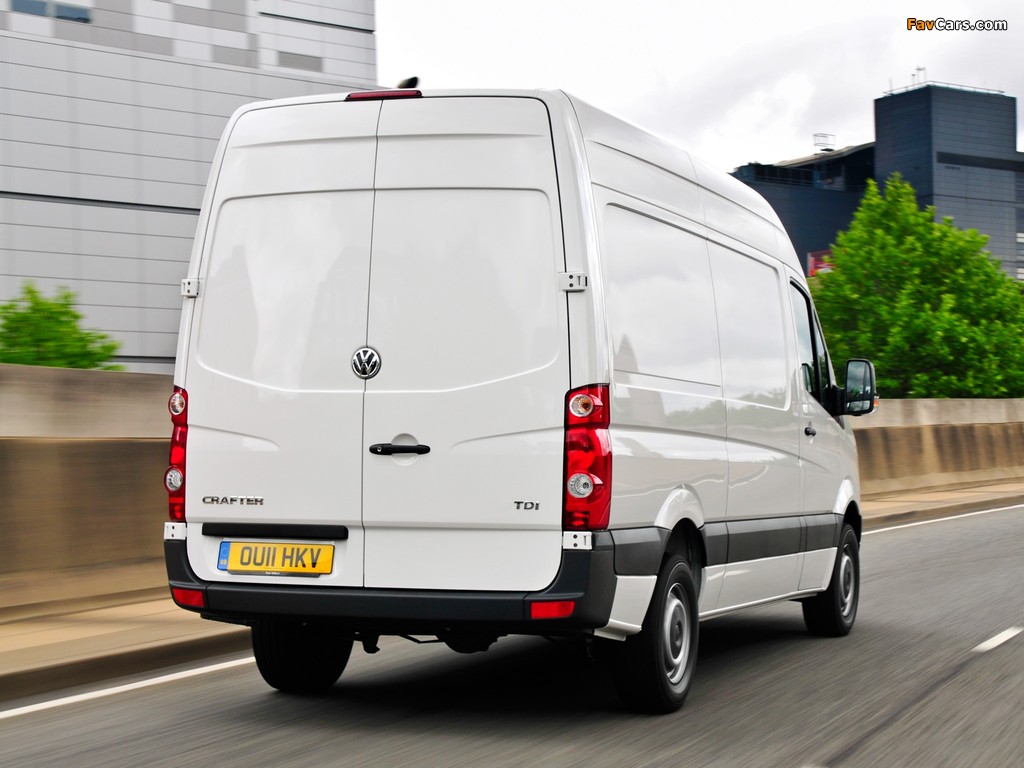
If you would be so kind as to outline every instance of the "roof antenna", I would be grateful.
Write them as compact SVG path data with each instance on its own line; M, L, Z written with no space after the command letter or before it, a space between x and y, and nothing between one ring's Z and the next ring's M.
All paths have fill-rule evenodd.
M409 89L416 88L420 79L416 76L413 76L408 78L404 79L398 83L397 88L400 89Z

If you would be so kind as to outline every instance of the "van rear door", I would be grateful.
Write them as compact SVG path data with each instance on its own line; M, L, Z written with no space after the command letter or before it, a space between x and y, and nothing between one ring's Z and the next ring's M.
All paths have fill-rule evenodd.
M186 498L189 562L200 579L310 584L309 576L237 572L260 563L227 563L224 543L255 541L249 549L262 559L272 541L288 541L306 526L297 543L333 546L333 571L316 577L317 586L361 586L363 582L361 503L363 381L352 374L351 356L365 342L376 132L380 103L331 102L255 109L241 115L231 131L210 207L210 227L204 246L184 385L190 394ZM267 557L297 556L310 550L295 547Z
M365 585L371 587L471 590L535 590L552 582L560 565L564 393L569 389L567 306L557 276L564 268L559 205L549 117L543 102L532 98L454 97L383 101L379 123L370 284L366 343L380 355L380 371L366 382L363 434L363 523L365 531ZM429 448L429 453L386 453L396 446Z

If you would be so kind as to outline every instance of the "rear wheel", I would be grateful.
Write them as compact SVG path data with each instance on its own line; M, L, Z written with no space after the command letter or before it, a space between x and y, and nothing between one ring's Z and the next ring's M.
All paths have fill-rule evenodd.
M841 534L839 548L828 588L814 597L804 600L802 604L805 623L809 632L816 635L837 637L847 635L853 627L859 600L859 547L855 532L849 524L844 524Z
M283 692L297 694L313 694L329 690L339 678L348 662L353 644L351 640L339 637L328 629L296 623L275 621L261 621L252 626L253 651L261 675L269 685Z
M614 666L616 686L621 699L629 708L652 713L668 713L679 709L685 701L692 679L698 648L698 611L694 575L688 562L678 555L670 555L664 562L640 633L627 639L614 648Z

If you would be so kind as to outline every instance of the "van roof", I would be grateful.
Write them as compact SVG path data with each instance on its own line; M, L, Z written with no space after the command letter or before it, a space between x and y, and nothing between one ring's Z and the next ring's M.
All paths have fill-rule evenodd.
M777 244L750 243L778 258L800 274L802 269L779 217L763 197L752 188L671 142L637 125L596 107L564 91L555 89L439 89L435 90L409 89L423 98L456 97L503 97L540 99L554 113L571 115L572 122L578 124L583 139L610 147L657 166L697 185L710 193L741 207L775 230ZM230 127L242 114L253 111L284 106L344 101L355 90L256 102L239 107L229 122ZM392 91L398 89L369 89L376 91Z

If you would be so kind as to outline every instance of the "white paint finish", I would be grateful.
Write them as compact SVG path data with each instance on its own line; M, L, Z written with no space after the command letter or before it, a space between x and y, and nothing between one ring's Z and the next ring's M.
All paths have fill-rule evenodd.
M210 258L202 276L204 287L197 308L203 321L196 352L200 364L218 375L290 392L362 391L348 366L352 352L364 343L372 200L369 192L339 192L285 196L271 195L226 201L219 209Z
M651 164L628 153L624 148L607 146L596 141L589 141L586 145L588 162L594 184L606 188L625 191L631 196L653 205L662 211L682 217L693 223L704 222L698 188L691 180L674 174L669 170Z
M723 519L725 511L727 466L724 439L712 433L719 425L703 421L708 414L699 410L700 400L663 393L665 403L690 404L694 421L692 425L675 428L657 427L657 411L651 403L658 403L657 393L649 393L652 399L647 413L637 414L638 405L624 417L622 423L613 423L611 430L613 453L613 491L611 523L613 527L634 527L651 525L653 517L657 526L671 529L682 519L691 519L697 527L707 520ZM708 410L724 418L724 411L711 400L705 400ZM669 420L683 421L688 414L673 410ZM634 403L641 396L634 387L629 394ZM613 409L620 403L617 395L613 400ZM650 420L646 425L640 423L644 415ZM617 387L615 392L622 393L624 388Z
M798 554L727 564L721 590L715 611L726 611L750 604L766 601L797 592L797 587L805 554Z
M539 530L498 530L438 528L416 529L411 527L391 528L366 528L365 587L449 590L541 590L553 580L561 560L561 529Z
M804 553L804 559L799 582L799 590L824 590L830 582L837 549L833 547L828 549L811 551Z
M727 566L723 565L706 566L702 572L702 586L699 598L699 610L701 618L709 615L717 609Z
M669 223L630 210L631 202L624 196L616 196L601 211L603 237L601 253L604 267L608 320L612 333L615 370L678 380L720 386L722 377L714 296L706 240Z
M240 196L313 192L319 190L372 189L374 176L374 135L380 103L347 104L330 102L285 109L281 108L259 109L243 113L231 130L230 147L226 155L215 189L219 200Z
M730 199L706 190L701 190L701 200L707 226L722 235L739 241L754 248L763 253L776 256L776 245L775 234L778 223L772 223L758 216L752 214L731 197L736 193L749 193L754 191L742 183L723 174L724 178L732 181L729 185Z
M606 637L624 637L638 633L641 629L644 618L657 582L657 576L617 576L615 593L608 624L595 634Z
M553 160L545 110L536 100L443 100L383 103L380 123L367 343L381 353L381 371L366 384L364 443L418 443L430 446L430 453L419 457L366 457L363 484L367 586L454 589L541 589L553 580L561 558L562 401L568 388L568 350L564 298L556 282L562 264Z
M720 338L724 393L727 407L727 447L729 466L728 516L732 518L772 517L792 514L799 510L801 481L799 430L796 406L789 387L792 344L787 300L783 305L783 281L776 265L762 255L735 252L711 241L709 247Z
M187 540L187 524L178 522L164 522L164 540Z
M1001 632L989 639L981 643L972 649L974 652L981 653L988 652L998 647L1024 632L1024 628L1018 627L1012 627Z
M227 520L327 522L349 526L349 541L339 544L334 574L318 578L318 583L362 585L361 472L362 384L349 370L350 353L364 342L370 237L371 192L365 191L299 195L264 195L221 203L202 273L203 288L196 302L198 338L193 341L197 363L191 367L186 384L198 395L190 401L188 512L190 521ZM229 577L215 570L217 542L196 535L189 540L190 561L201 578L235 580L260 577ZM225 508L201 503L202 496L219 494L264 496L264 506Z

